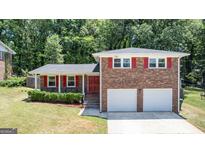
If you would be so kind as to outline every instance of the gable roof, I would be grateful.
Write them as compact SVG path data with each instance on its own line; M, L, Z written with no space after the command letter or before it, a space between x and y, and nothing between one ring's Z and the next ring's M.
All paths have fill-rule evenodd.
M164 56L177 57L181 57L188 56L189 54L181 52L168 51L162 50L149 49L141 48L123 48L125 49L120 49L105 51L100 52L96 53L93 54L93 55L95 58L96 59L100 57L104 57L113 56L121 55L136 56L140 57L149 56Z
M46 65L45 65L34 70L29 72L31 74L84 74L89 73L87 74L92 73L99 73L99 64L48 64Z
M14 51L6 45L1 41L0 42L0 51L5 52L7 52L11 54L16 54L16 52Z

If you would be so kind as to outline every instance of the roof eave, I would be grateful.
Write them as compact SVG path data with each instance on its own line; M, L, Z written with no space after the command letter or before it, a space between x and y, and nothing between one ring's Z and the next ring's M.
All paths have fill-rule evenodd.
M14 54L15 56L16 52L14 51L9 47L1 41L0 40L0 45L2 45L5 49L6 50L2 52L7 52L11 54Z
M79 75L82 74L80 75L85 74L96 74L96 75L100 73L98 72L58 72L52 73L54 72L49 72L35 71L30 71L29 74L35 75L33 74L47 75L60 75L58 74L62 75L69 74L75 75Z
M183 57L191 55L187 53L94 53L96 54L92 54L95 59L95 60L99 60L99 57L103 57L116 56L135 56L139 57L152 56L163 56L170 57L168 56L173 57Z

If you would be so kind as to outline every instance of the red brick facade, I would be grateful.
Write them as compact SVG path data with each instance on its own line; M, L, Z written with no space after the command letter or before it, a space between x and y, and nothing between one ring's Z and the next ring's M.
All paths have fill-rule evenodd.
M137 108L138 112L142 112L143 110L143 89L146 88L172 88L173 90L173 103L172 108L173 112L178 112L178 59L173 57L172 62L172 67L169 69L154 69L144 68L144 59L142 58L137 58L136 63L137 61L137 65L136 68L126 69L117 69L109 68L108 64L109 64L108 58L102 58L101 68L102 72L102 111L107 111L107 89L127 88L127 89L131 88L135 88L138 89L137 100Z

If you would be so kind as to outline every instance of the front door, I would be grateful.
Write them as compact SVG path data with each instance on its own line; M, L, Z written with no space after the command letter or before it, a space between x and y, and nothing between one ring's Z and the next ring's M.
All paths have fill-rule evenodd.
M88 79L88 93L99 93L99 76L89 76Z

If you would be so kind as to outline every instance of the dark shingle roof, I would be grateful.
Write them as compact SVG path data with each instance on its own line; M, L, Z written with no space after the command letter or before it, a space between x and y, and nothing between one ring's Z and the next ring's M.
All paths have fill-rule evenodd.
M99 73L99 64L48 64L46 65L45 65L34 70L29 72L31 74L73 74L71 73L75 74L94 73Z

